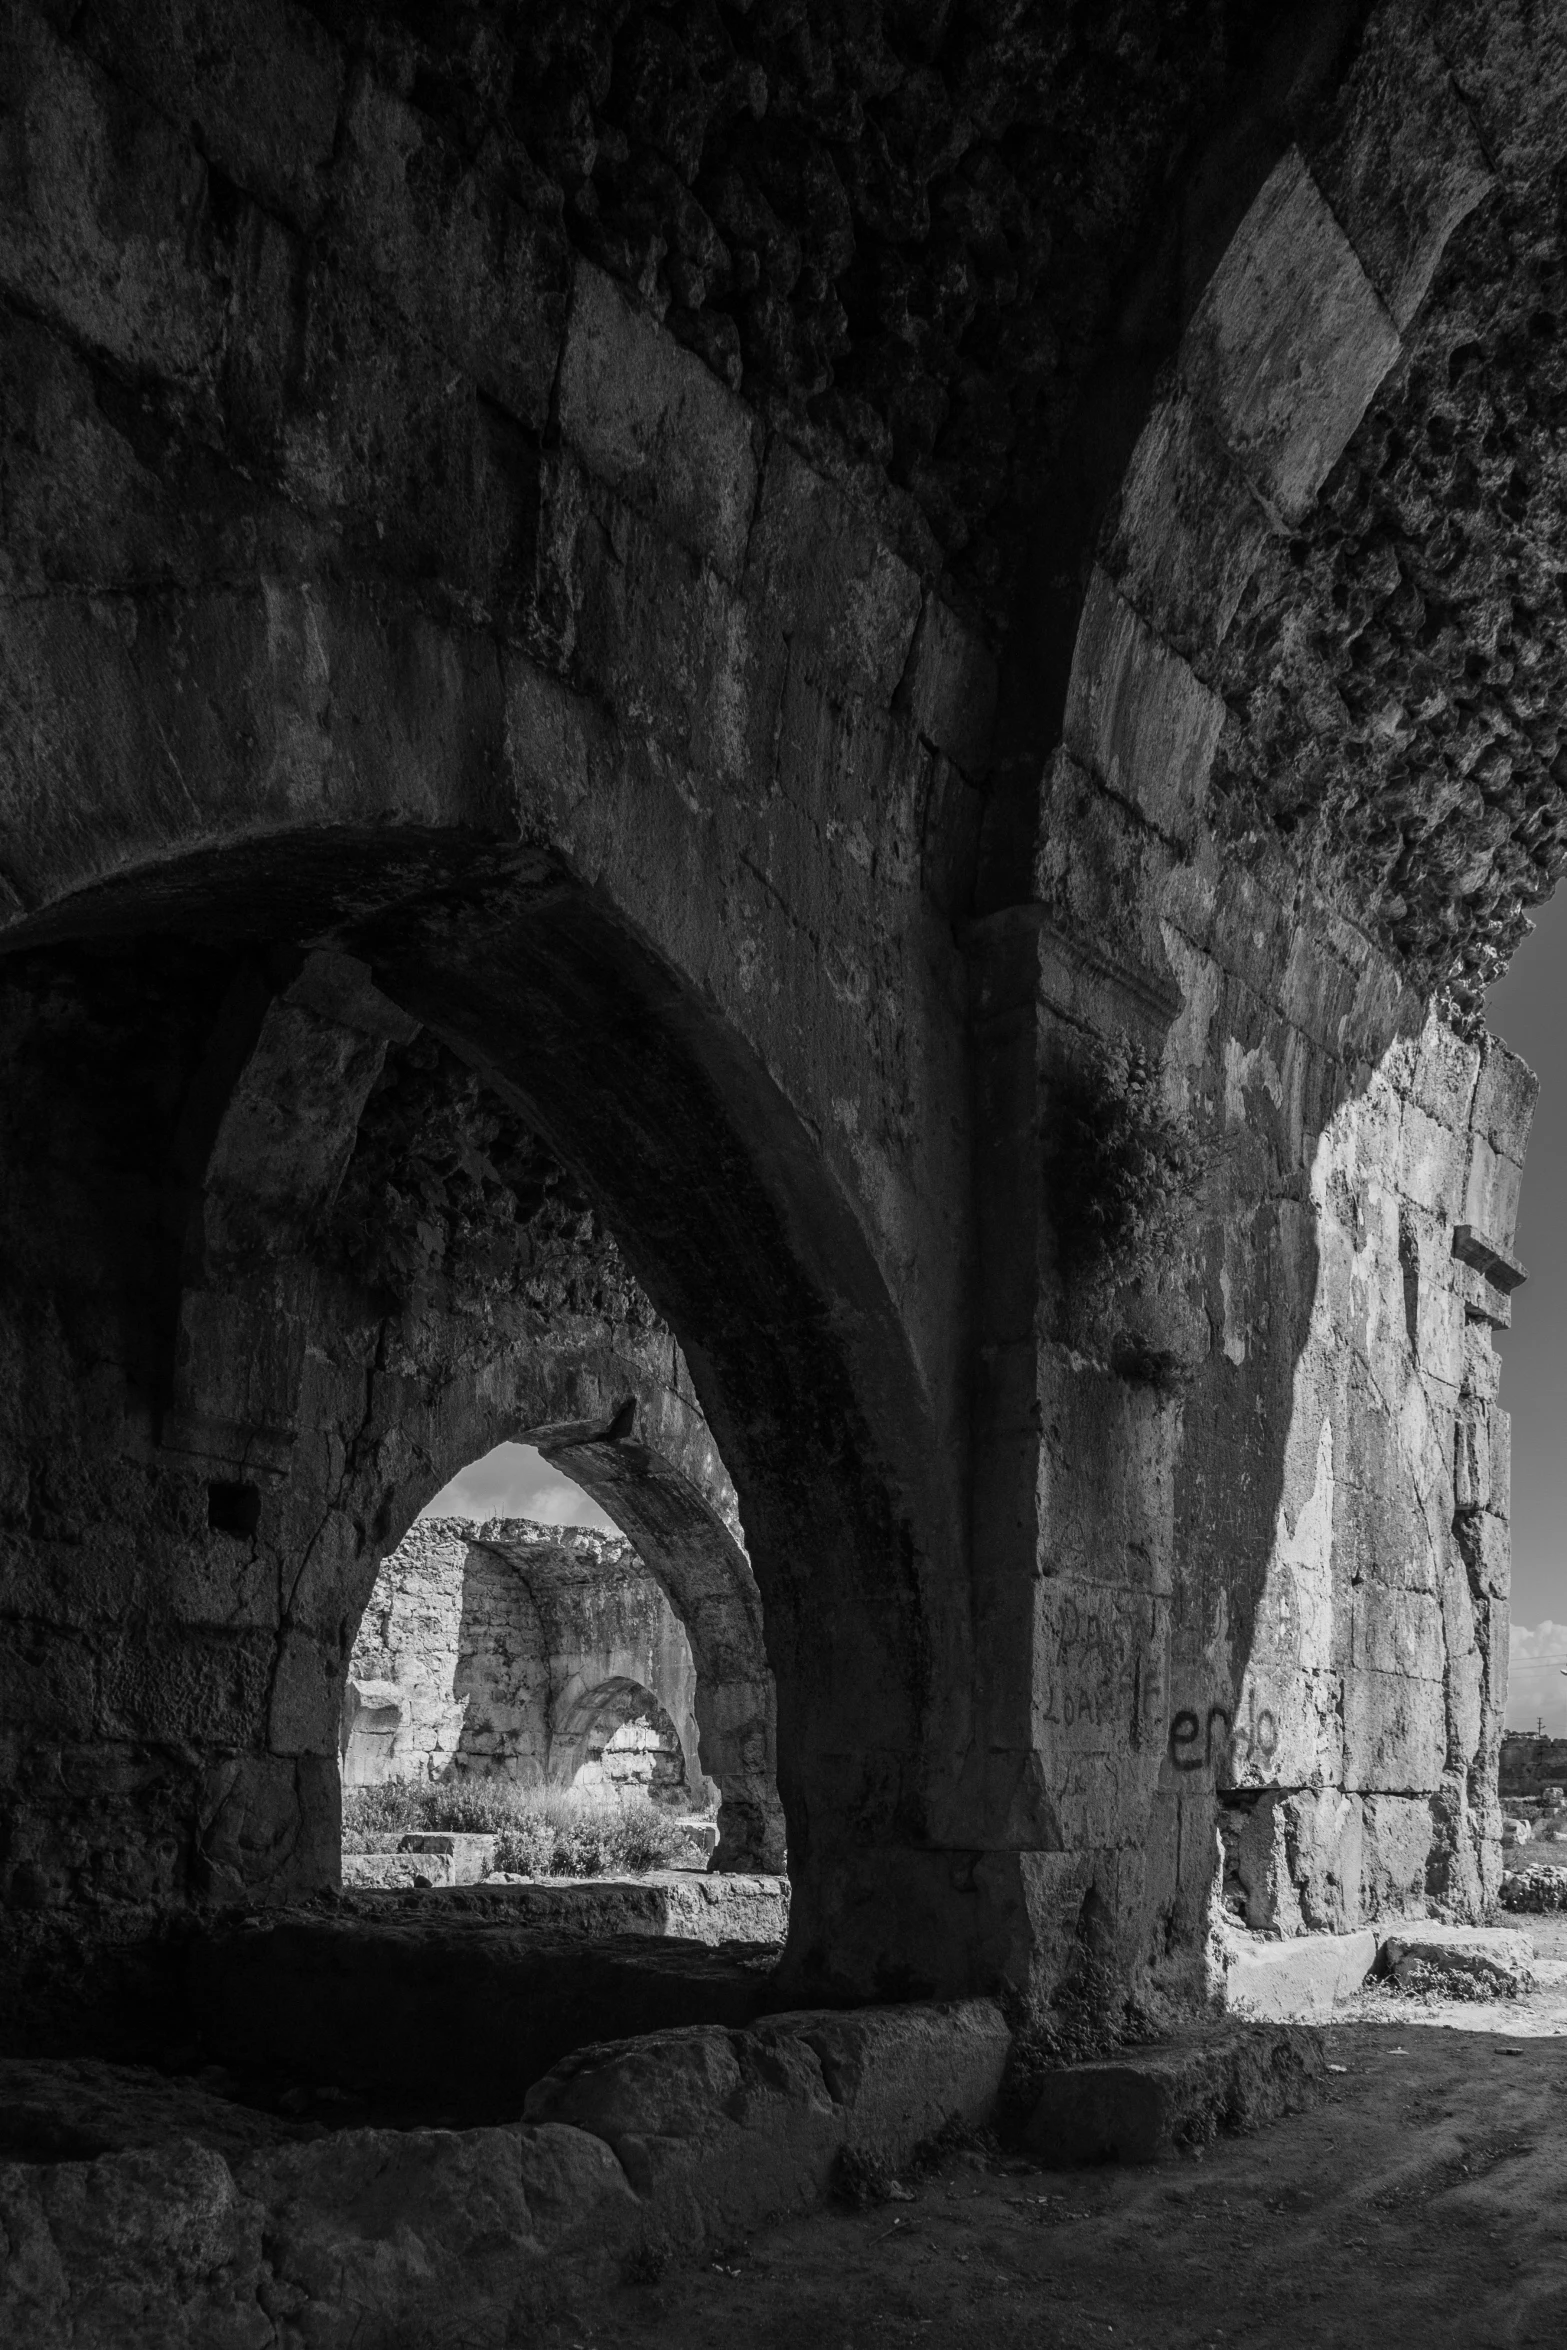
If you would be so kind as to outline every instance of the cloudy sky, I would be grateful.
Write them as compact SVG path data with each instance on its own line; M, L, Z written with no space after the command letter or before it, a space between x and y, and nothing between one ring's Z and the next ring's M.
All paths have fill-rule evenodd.
M1530 1063L1542 1083L1527 1159L1516 1247L1530 1277L1513 1298L1513 1329L1499 1340L1504 1363L1500 1400L1512 1414L1513 1639L1507 1719L1510 1727L1531 1728L1542 1714L1548 1729L1567 1735L1567 1682L1556 1667L1530 1663L1530 1658L1567 1654L1567 1219L1562 1215L1567 1186L1567 905L1563 893L1537 912L1537 933L1521 947L1506 978L1488 992L1491 1028Z
M608 1516L576 1485L528 1445L504 1443L457 1475L428 1505L422 1516L467 1518L480 1522L492 1518L529 1518L546 1524L573 1525L617 1532Z

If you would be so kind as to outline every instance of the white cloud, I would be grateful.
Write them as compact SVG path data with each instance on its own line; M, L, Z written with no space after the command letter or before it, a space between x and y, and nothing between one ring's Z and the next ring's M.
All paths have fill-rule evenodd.
M1513 1624L1510 1636L1509 1683L1506 1719L1509 1728L1533 1730L1542 1719L1547 1732L1560 1736L1567 1733L1567 1625L1546 1620L1534 1628Z
M546 1524L567 1525L617 1532L611 1519L586 1493L562 1475L558 1466L545 1461L534 1447L505 1442L461 1472L425 1507L422 1517L461 1517L478 1522L492 1518L530 1518Z

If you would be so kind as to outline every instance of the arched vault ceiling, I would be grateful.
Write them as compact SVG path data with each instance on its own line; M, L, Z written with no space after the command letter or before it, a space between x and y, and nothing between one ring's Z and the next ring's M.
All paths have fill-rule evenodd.
M628 7L627 0L481 0L462 9L407 0L371 13L344 0L310 0L316 14L440 126L454 153L479 162L637 296L726 381L763 409L781 402L830 470L858 472L922 567L946 556L970 591L999 611L1023 516L1034 503L1128 270L1139 265L1173 173L1212 117L1221 88L1274 13L1247 0L765 0Z
M1231 710L1213 775L1220 820L1237 841L1287 834L1294 856L1406 957L1415 983L1450 990L1453 1007L1468 1018L1526 930L1528 908L1548 895L1567 857L1567 177L1558 173L1520 196L1490 198L1456 234L1405 348L1302 529L1269 549L1210 674Z

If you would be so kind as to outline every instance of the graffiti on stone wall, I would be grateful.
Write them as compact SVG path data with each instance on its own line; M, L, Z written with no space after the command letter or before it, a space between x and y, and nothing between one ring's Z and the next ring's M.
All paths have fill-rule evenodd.
M1201 1710L1184 1706L1171 1717L1167 1739L1168 1759L1176 1771L1189 1774L1226 1766L1243 1768L1258 1759L1266 1766L1279 1748L1280 1734L1276 1717L1270 1709L1257 1706L1255 1691L1250 1691L1244 1716L1238 1717L1229 1706L1213 1702Z

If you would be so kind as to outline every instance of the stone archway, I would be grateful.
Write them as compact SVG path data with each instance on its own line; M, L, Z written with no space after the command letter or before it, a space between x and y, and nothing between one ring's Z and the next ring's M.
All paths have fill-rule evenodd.
M345 1626L434 1462L492 1403L500 1423L614 1443L623 1387L591 1348L563 1373L594 1393L511 1420L442 1328L428 1263L395 1316L372 1310L313 1231L362 1086L407 1022L463 1060L553 1153L626 1251L734 1476L777 1677L779 1772L797 1887L787 1982L837 1993L966 1989L998 1980L1041 1996L1085 1917L1190 1983L1211 1871L1207 1767L1232 1732L1261 1579L1344 1492L1340 1438L1368 1460L1386 1420L1349 1320L1312 1335L1324 1263L1376 1298L1400 1393L1449 1458L1455 1425L1496 1435L1482 1347L1527 1123L1527 1087L1503 1054L1421 1022L1438 961L1392 873L1431 884L1477 952L1556 821L1452 719L1455 813L1441 857L1356 868L1221 784L1244 726L1216 655L1263 574L1305 615L1289 576L1323 486L1380 379L1390 381L1455 224L1557 159L1565 75L1548 10L1387 1L1292 11L1207 145L1200 108L1161 149L1174 174L1151 224L1130 211L1094 254L1094 294L1020 316L1022 372L1083 416L1008 469L996 383L964 365L951 441L862 464L826 421L748 403L655 316L657 277L624 293L494 171L460 62L398 88L325 34L290 55L312 104L275 123L289 167L194 55L167 56L119 11L93 49L23 9L6 58L27 134L0 245L22 419L1 615L5 697L1 916L11 1082L2 1101L22 1269L6 1314L7 1639L19 1659L27 1762L8 1867L28 1900L112 1903L311 1884L329 1871L331 1723ZM1122 1035L1167 1093L1232 1149L1221 1206L1085 1347L1049 1206L1056 1112ZM1499 1673L1506 1534L1425 1470L1449 1679L1386 1669L1452 1698L1438 1791L1484 1775L1471 1733ZM914 483L953 539L1032 478L1041 493L1032 573L1006 630L999 759L991 761L996 605L936 586L941 555L900 492ZM940 273L1000 298L1010 232L997 131L982 135L940 233L977 264ZM878 339L869 388L896 386L904 442L948 386ZM1397 1602L1345 1613L1365 1652L1328 1669L1383 1674L1375 1644L1411 1629ZM294 1143L272 1159L265 1077L299 1079ZM1467 610L1449 648L1460 670L1499 641ZM215 1135L281 1186L230 1184ZM674 1425L690 1399L640 1359ZM1472 478L1527 513L1531 485ZM922 194L893 243L924 247Z
M642 1792L652 1800L677 1803L694 1799L689 1777L691 1765L676 1725L650 1687L625 1677L613 1677L572 1690L564 1688L557 1699L551 1749L551 1781L563 1789L591 1788L617 1798L625 1793ZM619 1769L613 1759L618 1748L624 1752ZM626 1735L638 1730L649 1734L641 1740ZM647 1769L639 1768L646 1749Z

